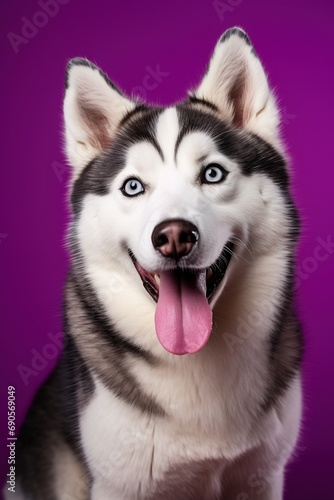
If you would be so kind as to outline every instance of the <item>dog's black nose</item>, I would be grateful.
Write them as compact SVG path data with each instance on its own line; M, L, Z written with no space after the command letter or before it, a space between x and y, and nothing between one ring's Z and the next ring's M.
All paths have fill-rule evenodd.
M158 250L164 257L170 257L178 260L182 257L188 255L199 238L199 233L197 228L195 225L188 221L180 219L173 219L160 222L153 231L152 236L152 241L154 248Z

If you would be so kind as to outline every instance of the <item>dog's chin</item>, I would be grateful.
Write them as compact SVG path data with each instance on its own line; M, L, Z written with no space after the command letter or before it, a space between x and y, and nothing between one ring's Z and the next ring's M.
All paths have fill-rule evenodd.
M219 257L212 265L205 269L206 279L206 297L209 303L213 300L215 294L225 275L233 254L233 243L228 242L224 247ZM129 255L141 279L145 289L155 302L158 302L159 296L159 285L160 279L159 272L153 274L144 269L140 264L131 250L129 250ZM171 259L171 270L175 271L176 270L180 273L196 275L203 272L203 270L198 270L184 265L181 267Z

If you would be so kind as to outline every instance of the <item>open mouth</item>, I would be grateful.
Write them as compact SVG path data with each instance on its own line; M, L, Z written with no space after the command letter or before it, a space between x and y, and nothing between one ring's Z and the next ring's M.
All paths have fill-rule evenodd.
M224 277L233 252L233 244L229 241L225 246L218 259L208 269L194 269L177 267L171 270L161 271L158 275L150 273L141 266L130 250L130 256L147 292L157 304L155 315L155 323L156 333L161 344L167 351L173 354L194 354L204 347L211 333L212 327L212 311L209 305Z
M224 277L232 256L234 244L229 241L224 247L219 257L211 266L205 269L206 285L206 299L211 302L215 292L222 281ZM159 295L160 274L152 274L145 270L139 263L131 251L129 251L129 254L146 290L156 303L157 301L158 303ZM178 268L172 272L175 272L186 275L195 274L200 271L194 269Z

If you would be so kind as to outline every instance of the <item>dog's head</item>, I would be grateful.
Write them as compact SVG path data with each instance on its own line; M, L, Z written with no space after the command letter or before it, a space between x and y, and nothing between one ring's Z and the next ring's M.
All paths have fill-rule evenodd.
M68 65L64 106L67 155L73 167L72 202L74 221L72 227L87 274L97 287L103 273L121 272L126 283L132 282L140 301L155 309L155 325L159 340L168 351L177 354L197 352L206 342L212 330L212 309L222 293L234 261L241 257L246 247L252 256L274 252L289 234L290 226L286 198L288 179L278 135L279 115L264 70L245 33L237 28L226 31L217 44L202 82L184 101L174 106L165 108L150 106L126 97L97 67L84 59L73 59Z

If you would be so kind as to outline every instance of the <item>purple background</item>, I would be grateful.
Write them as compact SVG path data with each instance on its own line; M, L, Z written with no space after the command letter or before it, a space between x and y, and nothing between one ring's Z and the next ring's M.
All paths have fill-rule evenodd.
M332 478L333 458L333 408L332 385L334 380L332 311L334 258L333 248L318 254L319 239L334 238L332 196L333 162L332 158L333 66L333 4L331 0L309 1L222 0L224 13L219 16L212 1L131 1L122 2L63 0L55 17L35 16L41 9L38 1L5 0L1 5L2 129L4 147L1 170L0 231L2 329L1 370L1 420L0 465L3 472L6 464L6 394L8 384L16 386L17 400L17 421L19 425L34 393L52 368L59 350L47 335L61 331L60 303L67 265L64 237L68 215L66 207L66 187L68 172L62 150L62 104L65 63L73 56L85 56L99 65L129 94L134 90L152 102L167 104L184 97L188 88L198 83L217 39L227 27L239 25L247 31L270 76L280 102L283 118L282 130L288 146L294 172L293 189L302 214L303 232L299 248L298 307L304 325L306 348L303 370L305 407L303 429L295 461L288 468L286 499L309 500L328 498L334 492ZM22 36L23 16L43 26L14 49L8 37L9 32ZM49 357L29 379L26 386L18 372L18 365L32 367L33 349ZM157 65L166 74L152 90L152 79L144 78Z

